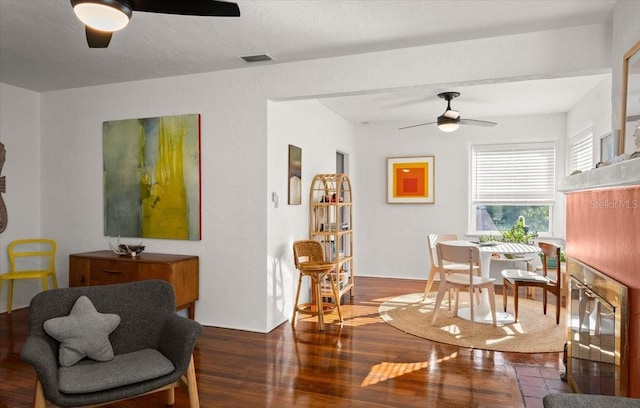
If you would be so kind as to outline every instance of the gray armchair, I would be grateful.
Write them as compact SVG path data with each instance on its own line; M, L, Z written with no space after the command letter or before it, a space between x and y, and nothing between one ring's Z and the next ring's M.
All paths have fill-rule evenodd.
M543 399L543 404L544 408L640 408L640 399L621 397L584 394L562 393L560 394L548 394Z
M173 288L168 282L157 280L147 280L137 282L113 285L56 289L40 293L32 299L29 312L29 335L21 351L21 359L35 368L37 376L34 407L45 407L47 401L62 407L93 405L129 398L156 391L167 390L167 404L174 405L174 388L180 385L180 379L188 384L190 407L199 407L195 372L192 354L196 340L203 329L198 322L181 317L176 314ZM117 314L121 317L120 325L108 336L113 349L114 358L106 363L85 358L71 367L61 367L58 358L59 342L45 332L44 323L50 319L69 315L77 299L83 295L87 296L99 313Z

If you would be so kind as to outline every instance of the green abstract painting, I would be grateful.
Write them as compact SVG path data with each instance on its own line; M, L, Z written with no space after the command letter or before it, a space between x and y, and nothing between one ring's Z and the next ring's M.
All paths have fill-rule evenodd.
M200 169L200 114L188 114L150 118L109 121L103 123L104 198L104 215L105 235L112 236L189 240L201 240Z

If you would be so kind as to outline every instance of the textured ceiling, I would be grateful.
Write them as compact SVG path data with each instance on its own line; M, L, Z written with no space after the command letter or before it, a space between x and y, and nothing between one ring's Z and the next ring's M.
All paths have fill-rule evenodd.
M420 0L321 0L253 0L237 1L241 11L241 18L212 18L135 12L129 25L115 34L108 49L89 49L85 42L83 25L74 16L69 0L0 0L0 82L39 92L245 67L248 66L238 56L267 53L276 59L272 64L370 52L391 49L589 24L610 22L616 0L532 0L442 1ZM409 123L416 118L407 112L425 110L424 102L431 98L438 105L436 113L445 107L430 89L417 93L390 95L359 96L359 105L382 111L384 104L397 104L406 113L402 119ZM360 122L374 116L350 109L347 100L332 99L322 101L350 120ZM462 90L463 96L454 102L461 110L464 103L472 103L474 87ZM566 84L568 94L571 86L584 86L585 82L575 81ZM489 91L484 89L484 97L497 101Z

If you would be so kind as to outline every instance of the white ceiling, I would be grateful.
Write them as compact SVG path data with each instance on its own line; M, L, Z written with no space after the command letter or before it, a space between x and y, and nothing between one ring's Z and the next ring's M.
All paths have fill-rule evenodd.
M477 85L463 85L445 89L427 87L398 90L382 93L324 98L319 101L351 123L392 122L399 122L403 127L433 121L446 110L447 102L438 97L438 93L446 91L456 91L462 94L451 101L451 107L460 112L462 118L467 119L493 120L500 117L509 116L567 112L591 90L601 82L610 78L609 73L586 76L532 80L518 82L496 83Z
M74 16L69 0L0 0L0 82L40 92L79 87L247 67L239 56L267 53L276 59L274 64L503 35L590 24L610 22L616 0L401 0L238 0L241 18L194 17L135 12L129 25L115 34L108 49L88 49L83 26ZM381 93L326 98L320 101L353 123L376 121L398 121L410 124L430 121L443 112L446 104L435 95L439 92L453 90L463 93L451 103L466 118L480 119L526 113L565 112L605 77L593 76L497 84L467 85L449 89L418 88Z

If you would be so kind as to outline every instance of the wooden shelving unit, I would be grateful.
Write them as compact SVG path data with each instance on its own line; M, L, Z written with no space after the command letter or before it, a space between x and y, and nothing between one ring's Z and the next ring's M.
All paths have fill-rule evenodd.
M333 272L339 287L339 294L340 298L347 292L354 297L354 269L353 246L353 229L352 194L351 183L347 175L341 174L319 174L315 176L311 184L310 193L310 204L309 227L310 238L323 244L325 255L325 260L334 264ZM322 298L334 298L328 278L322 285ZM341 299L334 299L337 304Z

